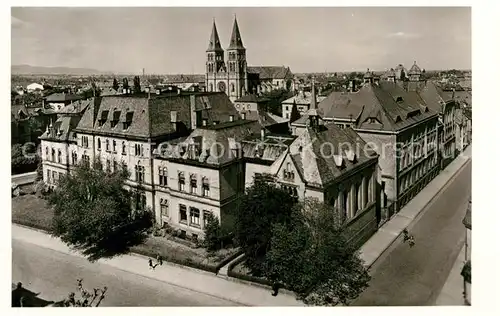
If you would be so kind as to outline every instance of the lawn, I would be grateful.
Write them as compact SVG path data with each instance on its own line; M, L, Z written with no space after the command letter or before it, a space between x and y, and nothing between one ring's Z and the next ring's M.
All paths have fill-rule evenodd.
M211 271L215 271L217 266L231 257L234 257L239 250L236 248L223 249L213 254L209 255L205 249L201 248L192 248L186 245L170 240L166 237L159 237L151 236L143 244L132 247L132 252L152 257L156 257L160 253L164 260L193 267ZM12 198L12 222L23 225L40 229L47 230L50 228L53 212L48 206L46 201L34 195L25 195Z

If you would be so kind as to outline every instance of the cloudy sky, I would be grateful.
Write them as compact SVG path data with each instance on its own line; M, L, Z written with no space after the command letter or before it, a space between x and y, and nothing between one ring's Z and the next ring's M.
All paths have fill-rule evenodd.
M234 18L236 14L244 45L247 49L247 60L249 65L289 65L293 72L311 72L363 70L367 68L379 70L395 67L399 62L409 66L416 60L420 66L426 69L471 69L471 10L467 8L385 8L381 7L303 8L163 8L11 8L12 40L12 65L27 64L35 66L59 66L92 68L106 71L139 73L144 67L148 73L204 73L205 55L211 31L212 21L215 18L223 48L228 47Z

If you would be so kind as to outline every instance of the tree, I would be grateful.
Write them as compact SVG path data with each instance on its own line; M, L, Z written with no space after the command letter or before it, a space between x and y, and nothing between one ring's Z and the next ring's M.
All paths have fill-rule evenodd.
M118 91L119 87L119 86L118 82L116 78L114 78L113 81L113 86L112 86L115 91Z
M290 224L278 223L273 226L271 246L266 255L266 277L273 282L281 283L294 292L306 303L312 305L336 305L340 303L347 305L367 287L370 277L367 270L353 247L348 244L343 234L342 221L337 211L330 206L308 198L302 205L302 212L294 214L295 218Z
M134 79L134 85L133 90L135 94L140 93L141 91L140 78L139 76L135 76Z
M128 79L127 78L123 78L123 89L129 89Z
M300 118L301 116L297 108L297 106L294 99L293 103L290 118L290 123L292 123Z
M205 215L206 217L207 223L204 228L205 235L203 245L209 252L219 250L221 247L221 228L218 218L210 212Z
M16 174L33 171L36 169L37 158L35 152L36 148L33 143L26 143L25 145L17 144L12 145L11 150L11 173Z
M66 175L59 179L58 186L49 197L49 204L54 208L54 215L52 223L52 235L60 238L64 242L75 249L81 251L91 262L104 257L112 257L129 251L130 247L142 243L147 237L147 233L153 223L153 218L149 209L133 209L132 204L133 193L124 188L125 182L130 175L123 165L121 170L116 170L112 172L103 170L101 162L97 159L92 166L83 162L78 165L71 174Z
M240 206L236 216L235 236L241 249L245 252L246 258L246 266L251 269L252 273L256 276L262 275L264 271L264 261L266 253L269 248L272 235L272 228L275 223L288 223L292 218L292 214L296 203L294 198L286 191L276 186L275 183L270 183L263 181L254 181L253 185L247 189L246 193L242 198Z

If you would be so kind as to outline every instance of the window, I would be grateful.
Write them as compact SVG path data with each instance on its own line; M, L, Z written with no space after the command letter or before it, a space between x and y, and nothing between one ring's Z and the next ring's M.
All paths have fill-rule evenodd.
M143 156L144 151L143 149L143 145L141 144L135 144L135 156Z
M59 172L58 174L58 178L59 180L63 177L63 173Z
M126 148L125 141L123 141L122 144L122 155L126 155Z
M146 207L146 197L144 192L136 192L135 197L135 206L136 210L144 210Z
M370 177L366 177L363 185L363 197L362 208L366 207L369 202L370 202L369 197L369 187Z
M166 199L161 199L160 202L160 212L162 217L169 217L168 208L168 200Z
M82 147L87 148L89 147L88 142L88 137L86 136L82 136Z
M341 193L342 195L342 207L341 205L342 213L342 218L343 220L347 219L348 215L347 211L348 205L348 196L347 191L345 191Z
M190 222L192 225L199 226L200 224L200 213L199 209L191 207L190 210Z
M183 172L179 172L178 175L178 179L179 191L184 191L185 181L184 174Z
M57 159L58 163L62 163L62 153L60 149L58 149L58 157Z
M286 164L286 168L283 172L283 176L285 180L288 180L293 181L294 179L294 173L293 171L290 163L288 163Z
M98 138L97 143L97 150L101 150L101 142L100 138Z
M208 217L211 212L210 212L206 210L204 210L203 213L203 223L204 227L206 227L208 223Z
M110 146L109 141L110 140L106 139L106 151L110 152L108 151L110 151Z
M113 152L116 153L116 140L114 140L112 141L113 147Z
M111 163L109 159L107 159L106 162L106 171L109 171L107 172L111 171Z
M143 182L145 178L145 167L140 165L136 165L135 168L135 178L137 182Z
M179 204L180 222L183 223L187 223L187 209L185 205L181 204Z
M50 183L51 181L51 171L49 170L47 170L47 183Z
M116 160L113 160L113 171L116 172L119 170L118 163Z
M191 194L196 194L197 192L197 183L196 174L195 176L194 174L190 176L190 180Z
M208 197L210 193L210 188L208 178L204 177L202 179L202 189L203 193L201 194L205 197Z
M167 172L167 168L165 167L159 167L159 185L162 186L167 186L168 182L167 181L168 176Z
M53 182L56 182L57 180L57 172L56 171L52 171L52 176Z
M45 157L48 161L50 157L49 156L49 149L47 146L45 149Z
M51 161L55 162L55 149L53 148L51 148Z
M72 164L75 165L77 164L78 157L76 152L74 150L72 153Z

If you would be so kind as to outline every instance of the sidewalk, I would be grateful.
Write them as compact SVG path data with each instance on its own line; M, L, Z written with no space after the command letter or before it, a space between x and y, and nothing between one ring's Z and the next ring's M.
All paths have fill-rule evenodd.
M124 255L111 259L99 260L99 263L112 266L118 269L185 288L190 290L207 294L235 302L236 303L249 306L306 306L301 302L296 300L294 296L281 293L277 296L273 297L270 290L239 283L231 282L211 274L187 269L172 265L167 262L151 271L148 266L147 258L143 256L130 254L132 255ZM60 252L77 256L84 257L78 253L72 251L62 242L42 232L26 228L12 224L12 238L18 240L34 244Z
M454 176L472 157L472 146L469 146L466 150L457 157L443 170L405 206L376 232L360 249L360 258L365 262L365 266L370 267L377 261L391 245L402 233L403 229L408 228L412 223L421 213L432 200L436 196L441 192Z
M461 274L461 270L465 264L464 260L465 256L465 244L461 250L457 257L455 262L445 283L434 305L437 306L463 306L465 305L463 293L464 289L464 280Z

